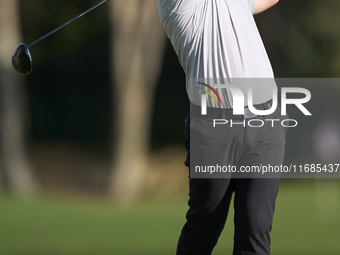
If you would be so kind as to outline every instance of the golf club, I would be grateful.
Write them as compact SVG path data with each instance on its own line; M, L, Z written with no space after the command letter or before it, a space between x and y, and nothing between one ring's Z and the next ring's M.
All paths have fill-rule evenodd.
M12 64L15 69L19 72L23 74L30 74L32 71L33 66L32 59L30 52L28 48L40 41L44 39L57 31L62 28L79 18L108 1L110 0L104 0L93 6L77 16L68 21L62 25L43 36L38 39L27 46L26 45L22 43L19 45L17 47L14 51L12 55Z

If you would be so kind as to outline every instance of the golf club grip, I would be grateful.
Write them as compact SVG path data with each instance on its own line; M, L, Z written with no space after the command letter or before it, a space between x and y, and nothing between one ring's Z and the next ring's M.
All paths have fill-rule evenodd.
M40 41L51 35L67 25L79 18L83 16L94 9L105 3L109 1L110 0L104 0L100 2L88 9L77 16L73 18L68 21L50 32L43 36L38 39L27 46L27 48L28 48Z

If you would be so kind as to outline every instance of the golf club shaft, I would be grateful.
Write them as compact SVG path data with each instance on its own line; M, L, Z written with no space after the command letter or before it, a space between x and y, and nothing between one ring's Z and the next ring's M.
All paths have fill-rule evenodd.
M27 46L27 48L31 47L33 45L49 36L67 25L79 18L106 2L110 1L108 0L104 0L102 1L88 9L77 16L68 21L62 25L53 30L45 35L41 37L32 43Z

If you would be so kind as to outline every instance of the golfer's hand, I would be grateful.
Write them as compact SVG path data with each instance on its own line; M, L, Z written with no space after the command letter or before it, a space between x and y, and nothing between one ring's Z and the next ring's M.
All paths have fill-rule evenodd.
M279 0L254 0L255 4L255 14L257 14L262 12L268 9L278 3Z

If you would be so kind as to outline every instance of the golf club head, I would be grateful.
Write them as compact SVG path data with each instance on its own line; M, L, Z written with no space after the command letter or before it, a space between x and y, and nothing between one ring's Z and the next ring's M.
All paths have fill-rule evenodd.
M12 58L12 64L13 66L16 70L17 71L23 74L30 74L32 71L33 66L32 62L32 58L30 52L28 48L25 44L21 43L15 50L13 53Z

